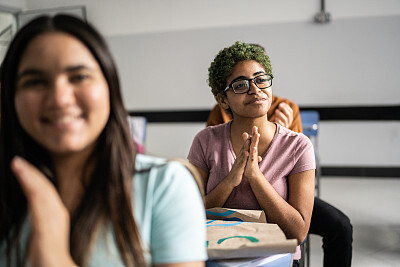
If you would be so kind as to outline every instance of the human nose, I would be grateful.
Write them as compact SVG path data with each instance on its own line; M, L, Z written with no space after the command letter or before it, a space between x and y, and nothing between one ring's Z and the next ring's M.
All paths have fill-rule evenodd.
M67 79L61 78L57 78L50 82L50 87L48 91L48 95L47 100L49 105L52 106L57 107L61 107L66 106L74 102L74 89L72 85L68 83Z
M260 89L259 88L256 84L255 80L254 79L250 79L248 80L249 84L249 89L247 93L247 94L252 95L252 94L256 94L260 91L262 90Z

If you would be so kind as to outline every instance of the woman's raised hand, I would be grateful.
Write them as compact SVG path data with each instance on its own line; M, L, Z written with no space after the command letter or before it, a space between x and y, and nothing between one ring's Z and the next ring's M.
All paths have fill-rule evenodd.
M237 186L241 183L245 168L247 160L249 153L250 143L251 141L247 132L246 132L242 134L243 141L243 145L239 153L236 158L236 159L228 176L231 184L233 188Z
M17 156L11 161L11 168L18 180L27 199L30 214L32 230L31 241L29 248L29 258L33 266L75 266L69 251L70 216L59 195L55 188L47 178L36 168L25 160Z
M258 155L258 147L260 136L258 132L258 128L254 125L252 129L252 134L250 138L249 136L250 144L249 149L247 153L247 160L244 172L244 175L249 178L254 177L260 174L261 172L259 168L258 163L261 162L262 158Z
M246 131L242 135L243 141L243 145L238 155L237 156L235 161L229 174L231 185L234 187L238 186L241 183L243 175L250 177L255 175L260 172L258 164L262 159L258 154L258 146L260 135L258 132L258 129L255 125L252 129L252 135L249 135Z

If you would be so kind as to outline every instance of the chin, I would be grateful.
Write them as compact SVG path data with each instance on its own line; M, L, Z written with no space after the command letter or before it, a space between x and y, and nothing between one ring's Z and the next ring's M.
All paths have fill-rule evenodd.
M78 144L70 144L66 145L58 144L58 146L53 145L51 146L47 146L46 148L51 154L61 156L74 155L78 154L82 152L88 151L91 146L86 146Z

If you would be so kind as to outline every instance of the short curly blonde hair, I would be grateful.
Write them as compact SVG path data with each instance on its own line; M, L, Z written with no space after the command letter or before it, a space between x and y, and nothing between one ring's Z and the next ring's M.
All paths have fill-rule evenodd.
M208 83L215 98L217 99L218 93L223 94L225 89L227 85L227 79L231 74L234 67L238 62L245 60L254 60L258 62L262 66L263 66L267 74L272 74L272 68L270 60L261 46L254 44L244 43L237 41L232 46L222 49L216 56L214 60L211 64L208 70L209 72Z

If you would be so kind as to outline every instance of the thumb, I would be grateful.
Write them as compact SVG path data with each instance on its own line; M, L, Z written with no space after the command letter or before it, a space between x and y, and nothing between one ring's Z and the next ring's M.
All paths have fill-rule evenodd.
M45 187L46 188L50 186L53 187L46 177L34 166L28 162L24 159L16 155L11 162L11 168L13 172L21 186L28 200L30 196L37 194Z
M11 162L11 168L18 181L19 182L26 197L31 210L34 215L40 216L46 212L43 208L50 204L61 203L58 193L53 184L34 166L23 158L16 156Z

